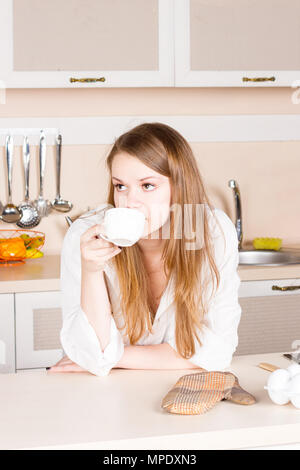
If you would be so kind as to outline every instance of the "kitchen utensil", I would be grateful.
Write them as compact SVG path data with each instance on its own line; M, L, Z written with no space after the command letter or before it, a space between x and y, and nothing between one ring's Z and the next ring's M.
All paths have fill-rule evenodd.
M0 219L1 221L1 216L3 212L3 205L1 201L0 202Z
M95 209L91 211L90 207L86 207L88 208L82 213L75 215L72 216L72 218L68 216L65 216L66 221L69 226L71 226L74 221L78 219L76 218L85 218L93 214L94 214L102 212L104 214L111 206L109 205L99 210L97 209Z
M43 255L40 251L45 241L45 233L33 230L22 230L18 229L14 230L4 230L0 229L0 265L9 266L13 264L17 264L24 263L26 259L39 257Z
M60 195L60 187L61 165L61 158L62 140L62 136L59 134L56 139L56 169L57 193L55 198L52 202L52 207L56 210L60 212L68 212L72 209L73 205L72 203L66 200L63 200Z
M269 397L275 404L282 405L287 404L289 401L288 390L289 386L290 376L289 372L285 369L277 369L269 376L267 384L264 389L268 390Z
M30 151L29 146L28 139L25 135L23 143L23 162L24 166L25 186L25 199L18 207L22 214L21 219L15 223L20 227L24 227L31 228L36 226L40 223L41 218L36 208L33 203L29 199L29 179L30 157Z
M300 365L294 363L286 369L278 369L273 372L269 377L267 385L263 388L267 390L270 398L274 403L280 405L284 405L290 402L297 408L300 408Z
M42 130L40 134L39 157L40 179L40 190L38 198L34 201L34 205L38 212L40 217L48 216L52 206L51 205L50 201L44 199L43 194L44 173L45 169L46 159L46 147L45 136Z
M293 362L287 369L289 372L292 378L295 374L296 375L300 374L300 364Z
M299 373L300 366L297 364L293 364L286 369L267 363L260 363L258 367L272 372L264 389L267 390L270 398L275 404L284 405L290 402L297 408L300 409L300 371Z
M8 223L16 223L21 218L22 214L20 210L12 203L11 188L12 178L13 156L13 140L11 135L6 136L6 158L7 162L8 182L8 203L4 206L3 211L1 216L1 220Z
M65 216L66 221L69 227L71 226L73 222L71 218L69 216Z
M296 362L294 363L300 364L300 352L294 353L288 354L290 353L283 354L284 357L290 360Z
M280 369L280 367L278 367L278 366L267 363L261 363L257 366L263 369L268 370L268 371L273 372L278 369Z

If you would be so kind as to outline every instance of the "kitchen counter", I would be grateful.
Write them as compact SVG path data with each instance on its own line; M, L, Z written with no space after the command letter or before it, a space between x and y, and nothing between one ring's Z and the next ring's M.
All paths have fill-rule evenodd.
M190 370L136 370L112 369L108 376L98 377L87 372L73 373L49 373L45 370L29 370L22 373L1 375L0 404L0 449L157 449L228 449L251 448L262 446L277 446L295 443L300 443L300 411L289 404L283 406L275 405L269 398L264 386L267 382L270 372L257 367L258 362L268 362L286 368L291 363L279 353L234 357L230 370L237 375L242 386L256 397L257 403L250 406L239 405L223 400L205 414L189 416L171 414L161 409L161 402L164 396L182 375L197 372Z
M60 255L45 255L44 258L28 260L23 264L12 266L0 266L0 293L27 292L52 291L60 290ZM238 272L242 281L259 280L286 279L300 278L300 263L295 265L277 266L238 266Z
M23 264L18 264L14 266L10 266L0 265L0 293L29 292L52 291L56 291L60 290L60 255L45 255L44 257L36 259L29 259Z
M238 273L240 277L241 281L269 280L276 279L287 279L300 278L300 264L292 264L294 265L276 266L252 266L242 265L238 267Z

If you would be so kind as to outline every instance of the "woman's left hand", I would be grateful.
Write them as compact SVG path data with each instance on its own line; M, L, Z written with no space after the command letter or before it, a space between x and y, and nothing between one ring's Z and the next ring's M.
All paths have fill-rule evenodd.
M47 370L48 374L50 372L89 372L84 369L74 362L70 360L68 356L65 356L53 366L49 367L51 368Z

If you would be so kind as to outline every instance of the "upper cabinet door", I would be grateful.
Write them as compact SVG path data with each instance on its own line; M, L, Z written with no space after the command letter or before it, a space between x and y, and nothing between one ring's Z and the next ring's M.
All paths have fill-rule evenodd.
M0 11L0 80L6 88L83 87L149 87L174 86L173 9L173 0L9 0L1 0Z
M294 0L237 0L175 0L175 86L195 86L204 87L227 86L241 86L245 87L262 86L296 86L295 81L300 79L300 0Z

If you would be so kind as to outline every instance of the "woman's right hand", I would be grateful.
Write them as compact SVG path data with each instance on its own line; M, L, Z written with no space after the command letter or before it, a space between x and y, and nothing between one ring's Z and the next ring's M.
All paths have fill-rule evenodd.
M88 230L81 235L80 240L81 260L82 270L89 272L96 272L103 271L104 267L106 261L120 253L121 249L117 246L112 243L105 240L101 238L97 238L100 232L104 234L103 224L96 224L88 229Z

